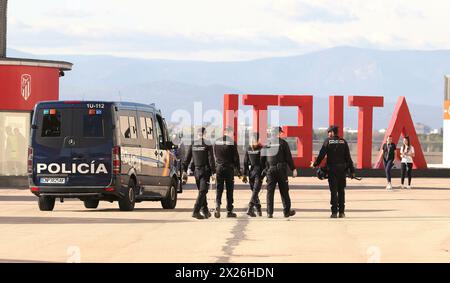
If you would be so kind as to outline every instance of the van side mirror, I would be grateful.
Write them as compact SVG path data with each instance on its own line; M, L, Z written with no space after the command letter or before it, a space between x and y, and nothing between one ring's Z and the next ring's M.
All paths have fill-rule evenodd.
M175 149L177 148L176 145L173 144L173 142L169 141L168 140L165 144L165 149L168 150Z

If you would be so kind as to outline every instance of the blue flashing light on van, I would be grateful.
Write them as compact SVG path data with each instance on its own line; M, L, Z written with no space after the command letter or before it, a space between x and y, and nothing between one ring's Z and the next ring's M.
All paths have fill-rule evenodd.
M136 202L149 201L161 201L163 209L175 209L177 201L177 195L181 190L180 176L175 163L175 157L172 152L174 146L169 137L166 123L160 111L152 105L119 102L79 101L53 101L40 103L35 106L33 118L30 147L28 151L28 166L29 184L31 192L39 197L39 208L43 211L50 211L54 209L56 199L77 198L84 202L85 208L96 209L101 201L118 202L121 211L133 211Z

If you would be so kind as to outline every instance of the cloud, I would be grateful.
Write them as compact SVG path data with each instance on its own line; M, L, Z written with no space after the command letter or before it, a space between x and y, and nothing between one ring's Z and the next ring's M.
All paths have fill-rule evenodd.
M92 13L88 12L84 10L76 9L60 9L56 10L52 10L45 14L50 17L61 18L73 18L84 19L88 18L92 16Z
M342 23L346 23L356 21L358 18L348 11L340 9L330 9L329 7L319 6L311 5L313 4L301 3L298 8L299 12L295 19L300 22L308 22L331 23L338 24Z
M208 60L231 60L252 59L264 56L280 56L297 54L342 45L388 49L450 49L450 38L446 27L450 22L447 12L450 8L450 2L445 0L424 1L420 0L381 0L373 1L347 0L245 0L189 0L130 0L126 2L117 0L62 0L56 5L54 0L31 1L27 0L14 0L10 6L10 47L30 51L52 53L57 51L61 53L106 54L155 58L159 56L176 59L189 58Z

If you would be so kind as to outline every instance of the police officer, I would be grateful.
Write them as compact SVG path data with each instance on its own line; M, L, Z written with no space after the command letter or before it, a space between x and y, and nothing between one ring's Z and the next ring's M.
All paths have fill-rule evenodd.
M332 213L331 218L337 218L339 213L339 218L345 218L345 191L347 173L349 169L353 179L354 175L354 167L352 159L351 159L349 147L346 141L338 136L338 126L330 126L327 131L328 133L328 137L324 142L316 161L312 165L317 168L325 157L327 157L328 180L331 193L331 209Z
M278 184L284 209L284 216L287 218L295 215L296 211L291 209L291 200L289 195L288 172L289 168L293 172L293 176L296 177L297 173L289 146L285 140L280 137L283 132L282 127L276 127L270 130L270 137L263 149L261 156L261 161L265 166L265 170L267 177L267 212L268 218L273 218L274 204L274 194L277 183Z
M227 127L224 131L224 136L215 141L214 150L216 161L216 171L217 175L216 180L216 207L214 215L216 218L220 218L220 213L222 199L222 195L224 190L224 186L226 186L227 207L227 217L232 218L238 217L233 211L234 207L233 205L234 177L235 169L240 177L241 176L239 156L236 143L234 140L234 131L232 127Z
M262 210L260 201L259 196L261 189L264 176L263 173L263 168L261 162L261 153L262 145L258 141L258 137L255 133L251 139L250 144L245 153L244 162L244 173L243 182L245 183L249 182L252 193L247 212L247 216L256 217L254 209L256 208L256 210L259 216L262 216Z
M211 215L208 208L207 199L207 193L209 188L211 176L215 174L215 163L213 151L213 147L205 141L206 128L201 128L198 133L198 139L194 141L193 145L189 146L183 164L183 179L187 180L187 172L192 158L194 169L194 174L198 190L199 190L192 217L199 219L209 218ZM199 214L202 209L203 215Z

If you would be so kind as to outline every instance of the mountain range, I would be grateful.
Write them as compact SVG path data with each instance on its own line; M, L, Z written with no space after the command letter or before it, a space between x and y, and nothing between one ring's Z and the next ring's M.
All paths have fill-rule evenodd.
M378 50L349 47L337 47L296 56L270 58L247 61L225 62L208 62L185 60L169 60L126 58L92 55L51 55L39 56L10 49L7 56L59 60L74 62L74 67L61 81L61 99L83 99L128 100L146 103L155 103L168 116L177 109L182 109L192 112L194 101L203 101L203 110L214 109L222 110L223 98L224 93L257 94L314 94L314 127L326 127L328 119L328 95L345 95L385 96L385 107L374 109L374 129L387 128L398 96L405 96L413 116L413 120L436 128L442 128L442 110L444 86L444 75L450 74L450 50L421 51L405 50L394 51ZM346 127L357 127L357 110L346 106L345 119ZM295 125L296 119L295 109L289 108L281 114L282 123Z

